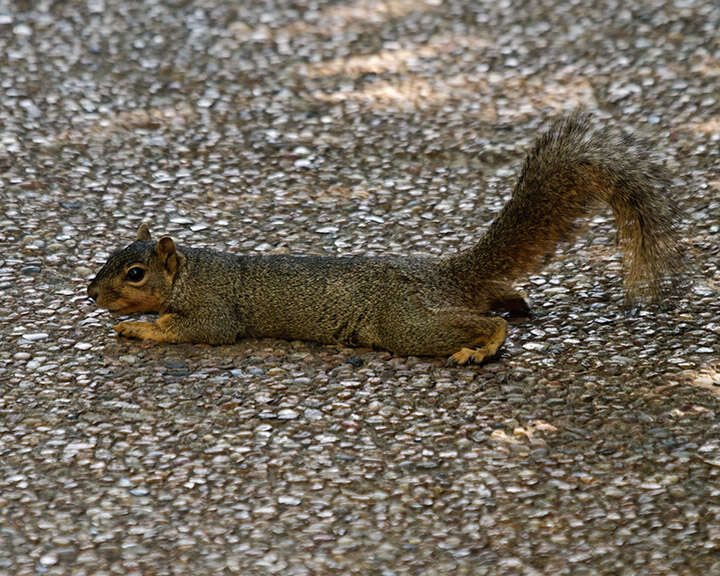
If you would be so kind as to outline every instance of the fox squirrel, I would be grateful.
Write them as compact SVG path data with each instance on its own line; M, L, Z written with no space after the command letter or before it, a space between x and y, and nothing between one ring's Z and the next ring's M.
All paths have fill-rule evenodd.
M166 342L231 343L242 337L272 337L381 348L400 355L448 355L452 364L478 363L495 354L505 339L507 321L491 312L527 313L529 307L522 293L512 287L512 281L539 268L561 241L571 237L577 218L587 214L600 199L611 205L617 223L618 241L624 252L626 301L658 298L678 270L681 258L676 233L676 213L662 168L650 160L647 146L611 127L592 129L588 115L579 112L555 122L530 150L510 200L475 246L445 257L324 257L269 255L238 255L207 249L179 246L167 235L154 242L146 224L140 225L135 242L112 255L88 287L89 295L98 305L115 313L154 312L161 314L155 322L124 321L113 327L120 335Z

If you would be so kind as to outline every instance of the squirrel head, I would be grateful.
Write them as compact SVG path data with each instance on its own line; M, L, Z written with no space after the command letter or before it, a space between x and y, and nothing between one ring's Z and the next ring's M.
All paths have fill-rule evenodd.
M136 240L126 247L112 254L88 287L88 294L101 307L120 314L126 314L136 312L161 312L168 297L175 277L185 264L185 258L177 249L173 240L167 236L160 238L156 243L152 238L147 224L143 223L138 230Z

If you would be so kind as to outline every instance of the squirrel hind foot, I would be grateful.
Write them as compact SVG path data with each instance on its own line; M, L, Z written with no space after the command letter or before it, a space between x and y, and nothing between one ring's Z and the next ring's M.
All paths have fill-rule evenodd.
M461 350L455 353L448 358L447 363L450 366L463 366L471 364L480 364L485 361L489 357L483 349L462 348Z
M480 364L497 355L499 349L505 340L507 324L506 321L500 318L493 318L495 326L493 331L489 336L486 334L480 337L468 347L463 347L457 352L451 355L447 361L449 365L466 365L471 363ZM481 346L476 348L473 346Z

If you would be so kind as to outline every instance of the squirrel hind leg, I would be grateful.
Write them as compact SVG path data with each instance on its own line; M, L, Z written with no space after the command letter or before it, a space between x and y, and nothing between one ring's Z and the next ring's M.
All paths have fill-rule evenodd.
M489 358L495 355L505 339L506 335L507 323L503 318L495 317L485 317L482 326L482 333L473 341L469 345L469 347L463 347L449 357L448 364L453 365L466 365L472 363L480 364Z

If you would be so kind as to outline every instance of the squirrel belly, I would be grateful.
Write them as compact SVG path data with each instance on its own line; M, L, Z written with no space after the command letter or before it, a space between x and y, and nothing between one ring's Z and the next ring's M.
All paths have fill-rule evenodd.
M538 269L562 241L572 238L577 220L604 202L611 206L617 224L619 244L624 253L626 301L660 298L680 269L681 257L676 227L677 216L664 172L645 144L611 126L593 130L588 115L574 114L553 124L536 142L527 157L511 198L475 246L442 258L384 257L247 256L204 249L178 246L167 235L154 242L146 225L140 226L134 243L112 255L91 283L87 292L100 306L119 313L155 312L160 315L156 322L120 322L114 329L121 335L167 342L231 343L242 337L275 337L387 349L401 355L447 355L455 363L481 362L497 353L506 335L506 320L491 313L500 310L524 314L528 309L524 296L512 287L514 281Z

